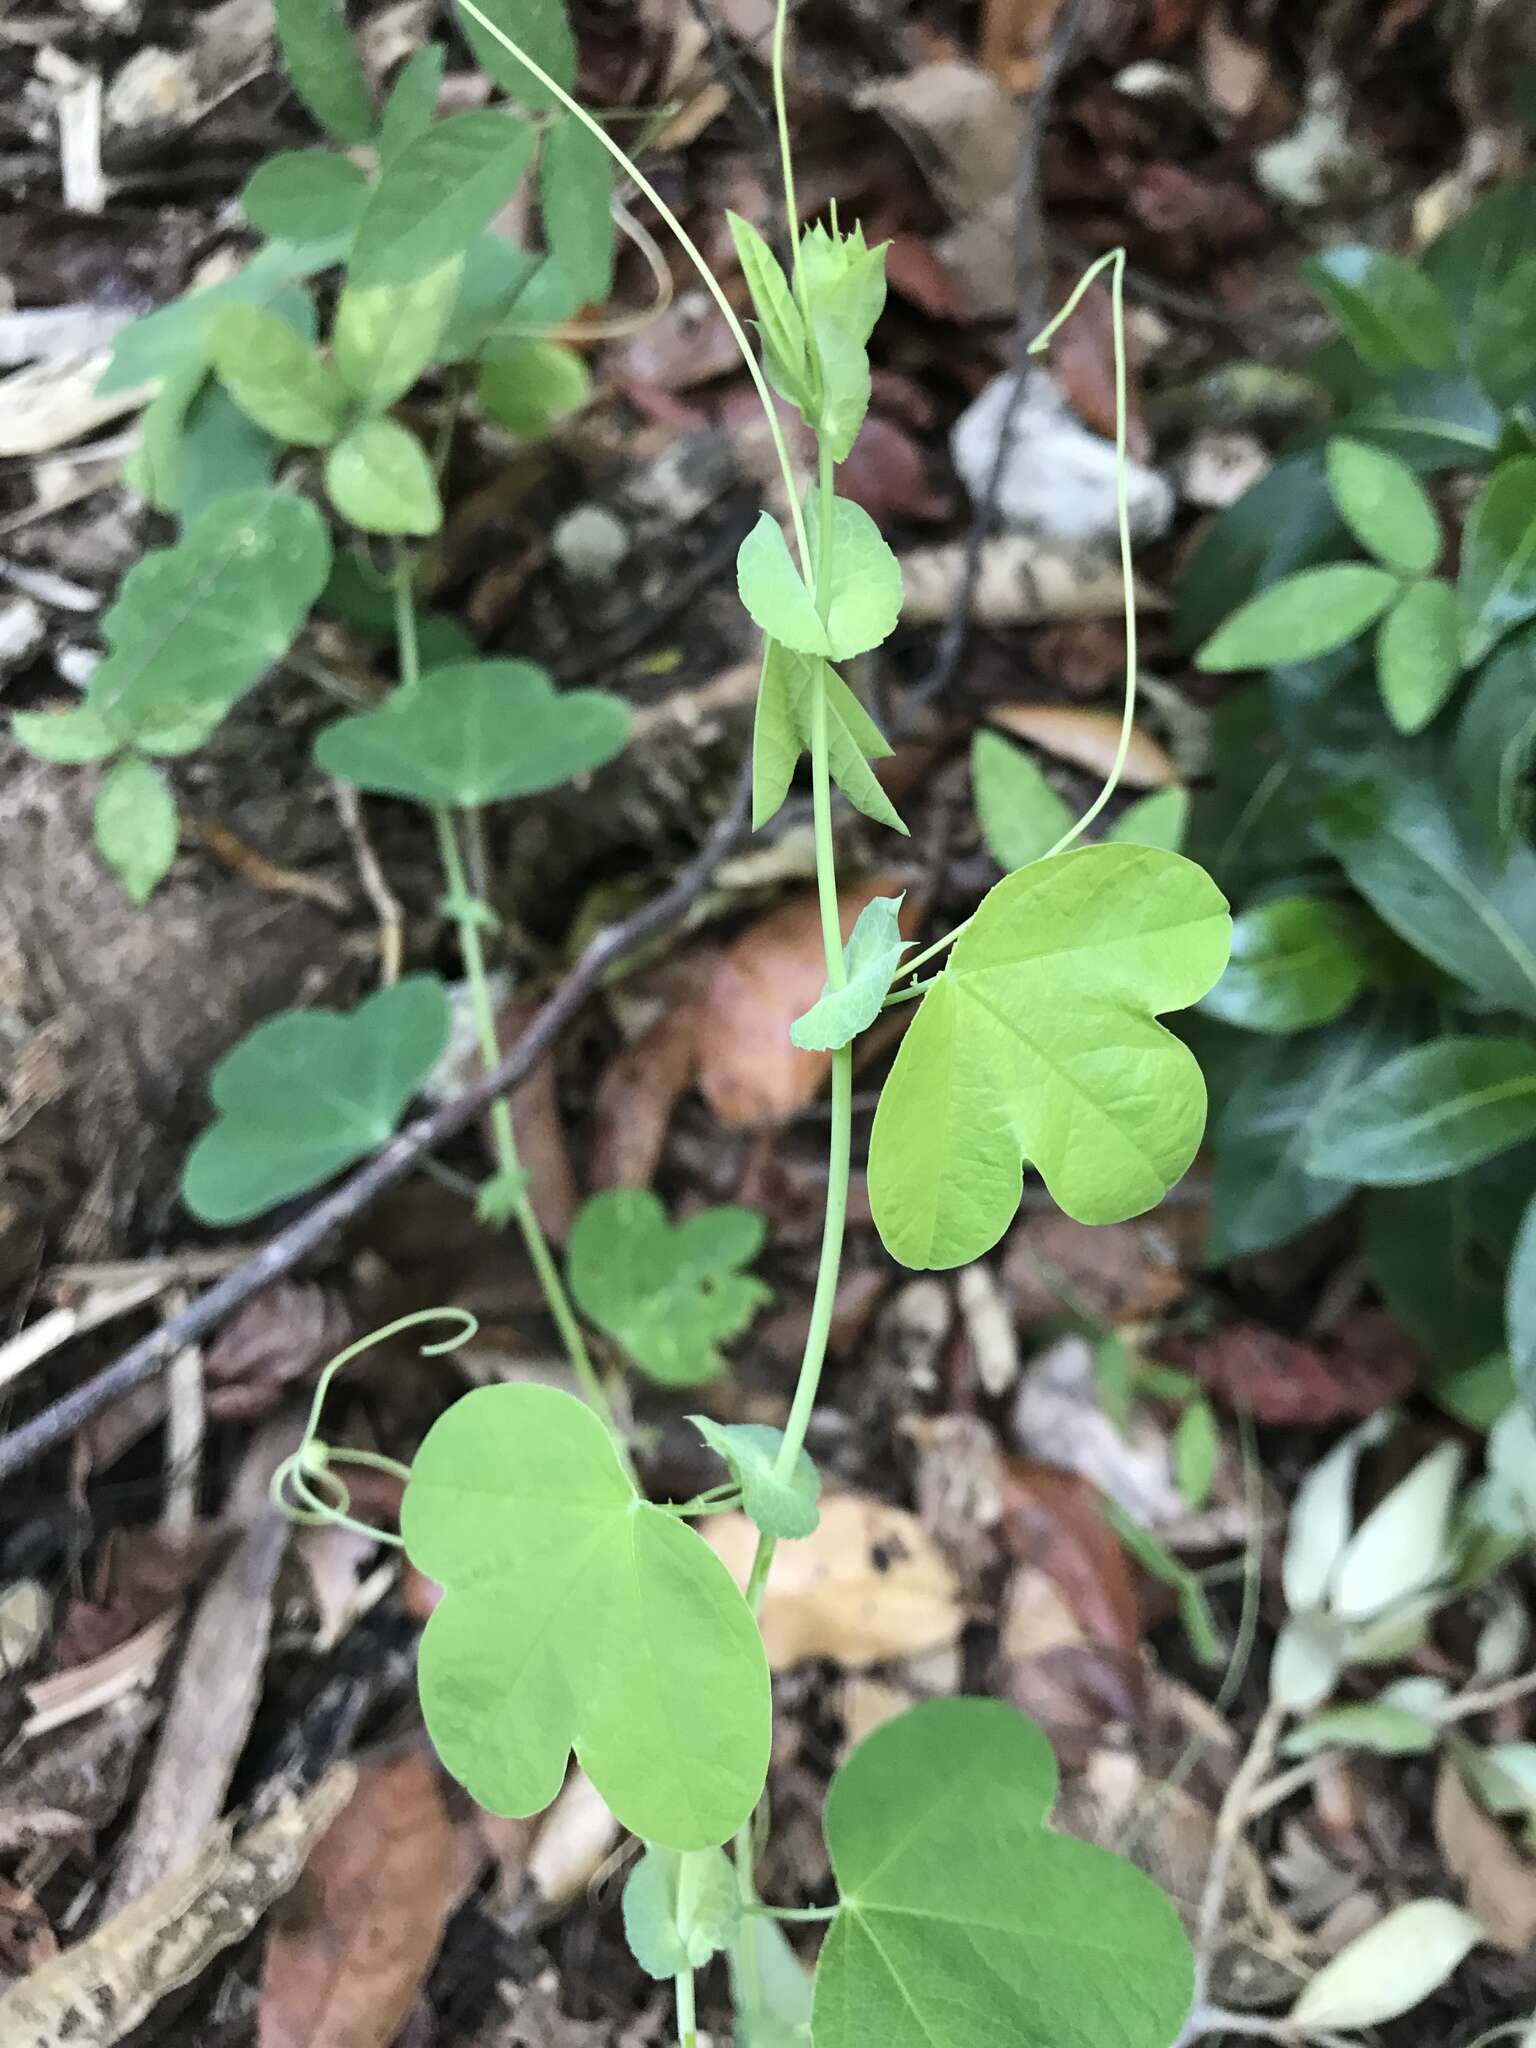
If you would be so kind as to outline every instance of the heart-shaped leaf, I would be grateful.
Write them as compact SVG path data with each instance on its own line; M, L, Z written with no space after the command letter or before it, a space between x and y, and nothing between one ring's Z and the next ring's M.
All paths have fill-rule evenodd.
M771 637L766 638L753 739L753 781L754 829L759 829L775 815L786 797L799 758L810 749L816 692L825 693L830 774L841 790L861 813L905 835L908 831L872 769L870 762L888 757L893 750L851 689L823 659L794 652Z
M790 1025L791 1043L805 1050L834 1051L849 1043L877 1019L909 943L901 939L898 921L904 897L879 897L868 903L860 913L844 951L845 983L839 990L825 986L816 1004Z
M172 864L180 836L176 801L161 772L141 756L131 755L117 762L104 776L97 795L93 815L94 834L99 851L117 873L131 901L145 903Z
M719 1346L743 1332L770 1295L764 1284L740 1271L760 1252L766 1229L759 1213L739 1206L707 1209L672 1227L661 1202L647 1190L619 1189L596 1194L583 1207L571 1231L567 1253L570 1289L583 1313L614 1337L645 1372L665 1385L698 1385L726 1369Z
M1435 716L1450 694L1461 672L1456 592L1451 585L1440 579L1427 579L1410 585L1385 618L1377 640L1377 673L1383 704L1399 732L1419 732Z
M1344 1011L1365 985L1366 963L1355 940L1354 924L1346 908L1321 897L1296 895L1273 899L1239 915L1233 922L1231 957L1225 973L1201 1005L1205 1012L1244 1029L1287 1034L1331 1021Z
M1307 1163L1309 1172L1326 1176L1349 1175L1362 1184L1380 1186L1408 1185L1439 1179L1492 1158L1536 1134L1536 1045L1518 1037L1443 1037L1406 1052L1360 1083L1325 1125L1316 1129Z
M765 1782L771 1732L769 1671L756 1623L724 1565L685 1522L639 1498L602 1423L589 1409L559 1390L527 1384L478 1388L456 1403L431 1429L417 1455L401 1508L401 1529L412 1562L446 1589L420 1643L419 1680L427 1727L444 1763L480 1803L498 1814L531 1814L547 1805L560 1789L571 1750L620 1822L651 1843L682 1851L714 1847L731 1836L753 1810Z
M1463 660L1468 667L1479 663L1505 633L1536 616L1536 457L1524 457L1501 464L1475 501L1464 527L1458 588Z
M250 223L268 237L286 237L295 241L353 233L368 202L370 187L366 174L346 156L328 149L281 152L265 161L250 178L241 193L241 205Z
M681 1853L649 1846L626 1883L622 1900L625 1935L632 1954L651 1977L668 1982L685 1969L699 1969L734 1939L742 1914L740 1886L732 1863L718 1848Z
M1206 873L1180 856L1132 846L1095 846L1040 861L999 883L985 898L908 1030L881 1098L870 1143L869 1193L876 1226L891 1254L910 1267L950 1267L977 1259L999 1239L1017 1211L1027 1155L1064 1211L1083 1223L1110 1223L1159 1202L1192 1161L1204 1127L1205 1087L1193 1056L1154 1017L1193 1004L1211 988L1227 962L1231 926L1224 899Z
M147 554L128 574L101 628L111 651L92 676L92 699L101 710L133 714L154 703L232 702L287 652L325 583L330 563L330 545L323 519L315 507L292 491L266 489L219 499L192 523L176 546Z
M387 416L360 420L330 449L325 468L326 489L335 508L346 519L365 532L421 536L435 533L442 524L442 505L431 463L421 443L403 426Z
M220 380L241 410L276 439L297 445L326 446L339 434L348 406L348 393L339 376L308 342L278 316L254 306L233 304L222 307L210 328L210 355Z
M885 1724L860 1744L832 1780L823 1825L842 1901L817 1965L813 2029L816 2048L937 2048L937 2044L1008 2044L1008 2048L1169 2048L1188 2013L1194 1993L1194 1961L1175 1908L1151 1880L1119 1857L1046 1827L1059 1779L1050 1746L1035 1724L1002 1702L956 1698L926 1703Z
M1392 455L1361 441L1339 436L1328 443L1327 456L1329 483L1339 514L1361 545L1391 569L1408 576L1424 575L1433 567L1441 548L1441 532L1433 505L1411 468Z
M531 159L536 139L534 127L504 110L482 109L454 115L427 128L388 164L361 219L348 272L349 283L361 286L402 283L436 270L448 258L461 255L513 195Z
M340 0L275 0L275 28L284 63L296 92L324 127L340 142L353 146L370 140L375 118L371 91Z
M1401 589L1399 579L1384 569L1362 564L1345 563L1304 570L1268 587L1239 608L1198 651L1197 666L1210 673L1308 661L1357 637L1380 616Z
M742 1491L742 1510L763 1534L778 1539L799 1539L814 1533L819 1521L820 1476L809 1455L802 1450L789 1477L780 1477L777 1468L785 1437L781 1430L754 1424L722 1425L697 1414L690 1418L711 1448L722 1457Z
M447 999L437 978L418 974L374 994L349 1015L322 1009L281 1013L256 1026L213 1070L209 1090L219 1117L193 1147L184 1170L182 1190L187 1207L205 1223L242 1222L320 1183L385 1143L394 1133L405 1108L446 1047L450 1020Z
M324 771L367 790L401 796L424 804L471 807L545 791L613 760L627 741L631 719L627 705L597 690L559 693L545 670L524 661L476 661L451 664L428 672L413 689L398 691L378 709L339 720L318 734L313 752Z

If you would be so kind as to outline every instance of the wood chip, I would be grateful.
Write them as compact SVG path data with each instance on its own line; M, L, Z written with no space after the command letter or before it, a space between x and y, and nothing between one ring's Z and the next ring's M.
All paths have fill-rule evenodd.
M1024 625L1056 620L1119 616L1124 602L1119 566L1107 555L1087 554L1042 542L1027 534L1006 534L987 539L982 548L972 616L980 626ZM964 578L967 549L961 541L908 551L902 558L904 584L903 619L908 625L942 623L949 615ZM1141 609L1166 610L1166 599L1149 587L1138 584L1137 601Z

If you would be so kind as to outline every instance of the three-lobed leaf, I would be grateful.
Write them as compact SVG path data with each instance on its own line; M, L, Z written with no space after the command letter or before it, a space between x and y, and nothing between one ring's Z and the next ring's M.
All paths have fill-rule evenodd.
M1393 601L1402 585L1391 572L1371 565L1344 563L1303 570L1272 585L1242 605L1200 648L1195 663L1206 672L1261 668L1306 661L1348 643L1377 620Z
M359 420L330 448L325 465L326 490L337 512L363 531L391 535L425 536L436 532L442 524L442 504L431 462L424 447L408 429L391 418L380 416Z
M1135 846L1096 846L1042 860L996 885L955 943L948 966L924 998L882 1093L870 1144L869 1189L873 1217L888 1251L908 1267L950 1267L977 1259L1001 1237L1019 1206L1024 1159L1032 1161L1058 1204L1079 1222L1123 1220L1158 1203L1191 1163L1203 1129L1206 1091L1196 1060L1155 1018L1205 996L1227 963L1231 926L1225 900L1207 874L1180 856Z
M340 432L350 403L347 389L334 369L288 324L270 312L250 305L232 304L221 308L210 329L209 342L213 367L233 400L254 422L279 441L305 446L328 446Z
M414 688L398 690L375 710L342 718L321 731L314 744L315 760L326 772L365 790L404 797L423 804L470 807L537 794L605 764L623 750L632 716L623 701L599 691L558 692L546 671L526 661L465 661L429 670Z
M820 1476L812 1460L802 1448L789 1474L781 1476L778 1468L785 1437L781 1430L758 1424L723 1425L699 1414L690 1418L708 1445L722 1458L741 1490L743 1512L763 1534L777 1540L805 1538L815 1531L819 1521Z
M1103 2048L1168 2048L1187 2016L1194 1992L1193 1958L1175 1908L1153 1882L1126 1861L1046 1827L1059 1782L1051 1747L1035 1724L1001 1701L956 1699L928 1702L885 1724L859 1744L831 1782L823 1826L842 1901L817 1965L813 2028L817 2048L934 2048L937 2043L1009 2043L1014 2048L1060 2048L1068 2040Z
M394 1133L405 1108L446 1048L450 1009L440 981L418 974L376 993L348 1015L323 1009L284 1012L257 1025L213 1070L209 1090L218 1117L192 1148L183 1173L182 1198L199 1220L217 1224L243 1222L320 1183L385 1143Z
M1536 1043L1512 1036L1446 1036L1403 1053L1360 1084L1315 1134L1308 1161L1309 1171L1324 1175L1348 1175L1366 1185L1397 1186L1441 1179L1491 1158L1536 1135Z
M1439 523L1432 503L1410 467L1372 444L1338 436L1327 444L1327 465L1330 487L1341 518L1362 546L1386 566L1404 576L1424 576L1434 567L1442 545Z
M132 754L114 764L103 777L93 808L94 834L99 851L119 877L126 893L134 903L144 904L169 868L178 844L179 828L176 800L162 775L149 761Z
M682 1852L713 1847L729 1838L754 1809L765 1782L771 1734L770 1685L761 1636L727 1569L689 1526L639 1497L602 1422L580 1402L559 1390L525 1384L480 1387L455 1404L430 1430L417 1455L401 1508L401 1530L412 1562L445 1589L421 1640L418 1679L427 1728L446 1766L482 1805L504 1815L536 1813L558 1793L572 1751L620 1823L653 1844Z
M826 985L815 1005L790 1025L791 1043L804 1050L834 1051L848 1044L876 1020L898 972L902 955L909 947L900 934L899 919L904 897L877 897L862 909L844 951L845 983L838 990Z

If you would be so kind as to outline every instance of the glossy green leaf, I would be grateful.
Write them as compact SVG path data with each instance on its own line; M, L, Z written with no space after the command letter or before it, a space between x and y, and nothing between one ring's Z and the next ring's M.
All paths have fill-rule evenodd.
M410 431L391 418L380 416L358 421L338 440L325 461L325 485L332 504L341 516L363 531L382 534L424 536L436 532L442 524L442 505L428 453Z
M1440 1987L1460 1965L1475 1944L1488 1938L1477 1918L1446 1900L1426 1897L1395 1908L1336 1955L1311 1980L1292 2009L1288 2022L1302 2038L1313 2033L1375 2027L1413 2009Z
M860 913L844 951L845 985L835 991L826 984L815 1006L791 1023L791 1042L801 1049L831 1051L848 1044L877 1019L899 969L902 954L908 949L899 932L899 917L904 897L876 897Z
M63 765L79 765L98 761L118 750L126 735L120 723L86 703L60 711L24 712L13 715L10 728L14 738L33 758Z
M1454 688L1461 671L1456 592L1451 585L1437 578L1412 583L1385 617L1377 641L1377 673L1382 700L1397 730L1416 734L1435 716Z
M938 2048L938 2044L1007 2043L1012 2048L1061 2048L1068 2040L1103 2048L1169 2048L1187 2016L1195 1988L1192 1955L1175 1908L1151 1880L1125 1861L1046 1826L1059 1778L1049 1744L1035 1724L1001 1701L954 1699L927 1702L887 1723L859 1744L831 1782L823 1824L842 1902L817 1964L813 2029L816 2048Z
M315 507L292 491L272 490L221 498L193 523L174 547L149 553L129 572L101 627L110 651L92 677L91 695L98 708L136 717L152 704L233 701L287 652L326 581L331 551L324 522Z
M633 1955L650 1977L668 1982L684 1970L699 1969L734 1940L742 1915L741 1891L733 1864L718 1848L680 1853L649 1846L625 1883L622 1908L626 1939Z
M1383 375L1407 367L1449 371L1456 363L1456 340L1448 310L1435 284L1422 270L1382 251L1352 244L1327 251L1302 264L1303 276L1335 317L1354 350L1371 369Z
M1424 576L1434 567L1443 540L1434 506L1413 471L1397 458L1365 442L1337 436L1328 443L1327 464L1330 485L1340 516L1361 545L1387 567L1405 576Z
M1516 1386L1528 1409L1536 1413L1536 1197L1523 1216L1508 1268L1505 1297L1509 1359Z
M1341 646L1366 630L1386 609L1401 588L1399 580L1386 570L1362 564L1332 564L1302 571L1266 588L1235 612L1199 650L1195 661L1206 672L1273 667L1283 663L1302 662Z
M378 145L381 164L388 166L432 124L442 86L447 54L443 45L429 42L416 49L397 75L386 102L379 124Z
M1474 502L1464 527L1458 588L1463 660L1469 667L1479 662L1506 633L1536 616L1536 456L1502 463Z
M283 61L296 92L319 121L338 141L351 146L369 141L374 131L375 115L370 88L340 0L274 0L275 26Z
M118 876L127 895L137 904L145 903L171 866L180 836L176 801L162 774L148 761L132 754L114 764L102 778L93 809L94 836L99 851Z
M405 797L423 804L472 807L539 793L603 765L621 752L630 730L630 711L622 701L599 691L558 692L545 670L523 661L469 661L430 670L413 689L399 690L377 709L342 719L323 729L315 741L315 760L325 772L370 791Z
M1246 1030L1288 1034L1332 1021L1346 1009L1366 983L1366 962L1354 938L1348 909L1323 897L1293 895L1266 902L1237 916L1233 921L1231 957L1225 974L1201 1004L1206 1013Z
M241 191L241 206L252 226L271 238L283 237L296 242L317 238L349 235L355 230L368 203L370 188L366 174L346 156L330 150L315 149L279 153L261 164Z
M805 323L783 269L768 243L753 225L729 210L727 215L741 267L750 292L763 347L765 364L774 387L792 403L802 406L809 402L811 377Z
M989 852L1006 874L1048 854L1073 824L1073 812L1052 786L1032 756L997 733L981 729L973 736L971 752L972 789L978 821Z
M321 1009L287 1011L258 1024L214 1069L208 1087L218 1118L193 1146L183 1173L182 1194L187 1207L202 1221L220 1225L245 1221L325 1181L392 1138L405 1109L447 1046L450 1006L438 979L416 974L369 997L351 1014Z
M705 1209L673 1227L660 1200L645 1189L614 1189L594 1195L583 1206L570 1233L566 1262L571 1293L584 1314L610 1334L649 1376L667 1386L694 1386L716 1377L727 1368L721 1345L740 1335L771 1296L764 1283L741 1271L760 1253L766 1230L758 1212L737 1206Z
M829 637L811 591L801 574L779 522L765 511L740 548L737 564L738 590L745 609L767 636L793 651L826 657L832 652Z
M475 236L483 230L517 189L531 160L536 137L531 125L503 111L483 109L454 115L433 124L402 149L386 167L362 217L348 269L348 283L363 288L406 283L437 271L448 259L462 256Z
M211 363L233 399L260 427L280 441L305 446L327 446L339 435L348 407L348 394L338 375L313 348L278 317L252 306L228 305L221 309L210 330Z
M429 271L404 282L362 286L348 281L338 301L332 336L332 352L336 369L350 390L374 410L384 410L409 390L435 358L458 298L464 271L464 257L455 253Z
M1181 787L1170 787L1152 792L1129 804L1104 836L1112 843L1149 846L1176 853L1182 849L1188 830L1191 805L1188 791Z
M829 767L834 782L861 813L905 835L908 831L872 769L872 761L890 756L891 747L851 689L823 660L793 652L770 636L765 641L753 739L753 829L760 829L784 803L800 756L810 750L817 691L826 695Z
M833 505L829 577L830 593L826 606L827 652L833 660L844 661L871 650L888 639L899 621L903 596L900 565L869 513L848 499L836 498ZM805 519L812 563L818 562L821 554L821 517L819 497L813 491L806 500Z
M568 92L575 88L578 55L567 17L565 0L476 0L477 13L484 15ZM481 68L513 99L532 110L558 107L559 102L535 79L524 64L465 7L457 9L463 31Z
M592 377L582 356L569 346L551 341L527 341L481 364L475 392L481 410L503 427L529 441L545 437L560 420L583 407L592 393Z
M601 1421L574 1397L533 1383L480 1387L455 1404L430 1430L416 1457L401 1509L401 1530L412 1563L446 1589L420 1642L419 1683L427 1728L443 1761L479 1803L501 1814L531 1814L554 1799L574 1754L621 1824L651 1843L681 1851L713 1847L730 1837L754 1809L765 1782L771 1735L769 1670L755 1621L724 1565L685 1522L639 1498Z
M742 1491L742 1510L762 1533L777 1540L798 1539L811 1535L819 1521L820 1476L808 1454L801 1450L791 1474L781 1479L776 1466L784 1441L783 1431L758 1424L721 1425L701 1415L689 1417L708 1445L720 1455Z
M1480 1163L1536 1135L1536 1045L1517 1037L1443 1037L1403 1054L1360 1084L1315 1134L1308 1161L1310 1171L1327 1176L1349 1174L1366 1185L1397 1186L1438 1179Z
M579 306L607 299L613 291L615 268L615 236L611 215L614 163L606 147L584 124L569 116L546 133L540 161L539 190L545 245Z
M1536 790L1531 774L1536 765L1536 691L1530 685L1536 662L1536 627L1514 634L1494 651L1473 679L1458 721L1452 750L1458 782L1496 860L1509 858L1529 828Z
M1225 967L1231 937L1227 905L1208 875L1180 857L1145 848L1099 846L1070 851L1005 878L983 900L905 1036L880 1101L870 1142L869 1191L874 1220L889 1252L909 1267L952 1267L978 1258L1002 1236L1018 1208L1026 1156L1066 1213L1087 1224L1117 1221L1155 1206L1186 1170L1202 1137L1205 1087L1193 1055L1154 1019L1200 1000Z

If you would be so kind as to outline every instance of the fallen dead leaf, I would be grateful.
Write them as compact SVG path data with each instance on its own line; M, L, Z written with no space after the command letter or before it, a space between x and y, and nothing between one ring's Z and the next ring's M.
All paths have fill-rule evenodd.
M663 1006L652 1023L612 1059L596 1086L592 1107L592 1142L588 1180L594 1189L651 1187L674 1111L697 1072L704 995L720 958L712 947L691 953L662 979Z
M545 1906L553 1913L584 1892L613 1851L623 1830L584 1771L573 1770L557 1799L543 1817L527 1859L527 1875Z
M1137 1724L1141 1709L1140 1665L1101 1648L1081 1643L1062 1643L999 1665L994 1682L998 1693L1039 1723L1050 1740L1064 1773L1080 1772L1109 1740L1122 1749Z
M581 1203L560 1110L557 1060L553 1053L541 1061L509 1098L519 1160L528 1177L528 1195L544 1235L563 1246ZM504 1053L513 1045L535 1016L537 1005L516 999L500 1008L497 1015L497 1033Z
M94 1599L73 1601L65 1613L54 1647L54 1671L66 1672L100 1660L135 1636L156 1618L177 1607L188 1592L203 1583L231 1548L235 1532L228 1526L202 1522L181 1536L150 1526L115 1530L107 1542L96 1578Z
M1123 610L1123 589L1118 568L1109 556L1066 548L1021 533L992 536L982 546L974 599L974 618L979 625L991 627L1119 616ZM949 615L964 581L969 550L963 542L951 542L905 552L901 558L904 582L903 619L908 624L941 624ZM1142 611L1166 610L1166 599L1150 586L1138 584L1137 601Z
M1043 1572L1060 1591L1088 1641L1134 1660L1139 1650L1143 1619L1132 1571L1123 1548L1104 1520L1097 1490L1078 1474L1015 1458L1007 1466L1001 1534L1009 1553L1023 1564Z
M1083 295L1072 318L1059 328L1050 345L1049 364L1074 412L1083 423L1109 440L1116 434L1116 388L1113 313L1111 294L1097 283ZM1141 405L1139 386L1132 363L1128 363L1127 448L1134 461L1146 462L1152 454L1152 439Z
M974 1585L996 1564L996 1529L1004 1511L1006 1480L1003 1456L991 1426L980 1415L947 1413L934 1416L913 1416L902 1428L918 1449L913 1487L918 1519L958 1569L967 1587Z
M1067 1312L1112 1326L1144 1321L1164 1314L1185 1296L1188 1284L1180 1260L1195 1257L1197 1246L1179 1242L1177 1222L1161 1218L1095 1227L1080 1224L1056 1211L1027 1219L1010 1233L1004 1257L1003 1279L1018 1322L1025 1330Z
M1121 720L1118 714L1064 706L1033 704L999 704L988 708L989 720L1055 756L1100 776L1108 776L1120 741ZM1139 728L1134 730L1121 777L1131 788L1160 788L1179 780L1177 767L1165 749Z
M953 515L953 495L935 488L929 477L927 455L915 437L903 426L880 412L871 412L839 474L840 493L863 507L884 531L898 525L941 521Z
M361 1770L353 1797L308 1858L296 1913L275 1929L266 1949L258 2016L259 2048L390 2048L437 1953L454 1896L454 1833L443 1802L436 1766L424 1751L414 1750Z
M1213 107L1233 121L1242 121L1257 108L1270 81L1270 62L1265 48L1239 36L1231 26L1223 6L1209 7L1202 17L1199 30L1199 71L1206 98Z
M282 1281L259 1292L239 1310L210 1346L203 1362L208 1415L222 1421L248 1421L272 1412L290 1385L308 1378L349 1341L355 1326L339 1293L314 1283Z
M1467 1906L1483 1926L1489 1941L1513 1954L1526 1955L1536 1943L1536 1862L1521 1854L1502 1825L1476 1802L1453 1761L1444 1757L1439 1766L1433 1812L1434 1836L1447 1866L1463 1886Z
M812 1658L828 1658L851 1670L947 1645L958 1639L964 1620L955 1573L915 1516L862 1493L823 1494L819 1527L809 1538L779 1547L760 1616L771 1669L782 1670ZM757 1531L743 1515L710 1520L705 1537L744 1586L757 1547Z
M1160 1346L1160 1357L1195 1374L1218 1401L1263 1423L1316 1425L1371 1415L1403 1397L1418 1378L1421 1355L1384 1310L1360 1308L1344 1318L1332 1335L1315 1343L1298 1340L1254 1320L1236 1319L1202 1338L1180 1337Z

